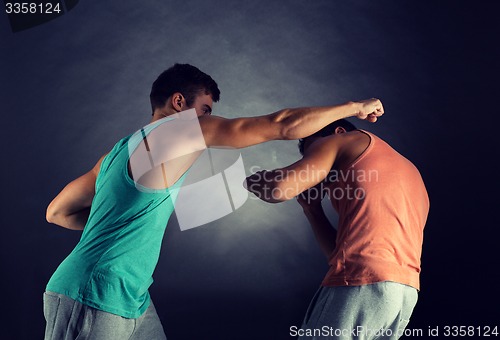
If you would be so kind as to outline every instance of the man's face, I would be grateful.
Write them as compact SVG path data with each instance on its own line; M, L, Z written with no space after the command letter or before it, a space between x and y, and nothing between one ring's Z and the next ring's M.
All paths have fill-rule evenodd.
M195 109L198 117L204 116L205 115L209 115L212 113L212 109L213 101L212 96L209 94L200 93L195 99L193 105L191 105L188 109L196 108Z

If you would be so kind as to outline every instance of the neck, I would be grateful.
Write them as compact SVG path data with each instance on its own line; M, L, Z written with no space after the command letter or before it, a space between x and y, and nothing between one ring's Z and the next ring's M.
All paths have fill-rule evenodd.
M158 120L169 116L178 112L170 108L166 107L163 108L159 108L155 109L151 120L150 123L154 122Z

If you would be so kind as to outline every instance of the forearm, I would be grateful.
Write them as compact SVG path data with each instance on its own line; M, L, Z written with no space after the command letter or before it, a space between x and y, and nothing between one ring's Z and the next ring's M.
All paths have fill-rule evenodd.
M55 214L47 217L47 221L65 228L73 230L83 230L88 220L90 212L90 207L88 207L76 212L69 214Z
M316 207L312 207L304 208L304 213L308 220L313 230L316 239L322 251L327 258L328 259L335 248L337 232L330 223L321 206Z
M355 102L347 102L347 103L335 106L321 107L310 107L287 109L276 112L276 120L281 126L282 135L280 139L297 139L306 137L316 132L325 126L337 120L357 115L359 111L359 104Z
M285 179L286 175L286 171L283 169L277 169L273 170L266 170L257 172L246 178L245 185L246 189L256 195L260 199L269 203L279 203L294 198L298 193L299 184L292 180Z

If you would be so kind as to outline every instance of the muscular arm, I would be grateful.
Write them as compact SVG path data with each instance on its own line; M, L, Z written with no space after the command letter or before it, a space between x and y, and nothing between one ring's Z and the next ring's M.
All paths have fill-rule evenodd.
M377 99L371 99L358 102L350 102L336 106L284 109L268 115L253 117L230 119L214 116L204 116L199 119L204 138L207 146L225 146L241 148L272 140L287 140L303 138L310 135L336 120L353 116L373 122L384 113L382 103Z
M323 253L328 259L335 248L336 240L336 232L324 212L321 202L324 196L324 189L326 184L324 180L329 173L338 156L344 141L340 135L320 139L307 148L302 159L287 167L270 171L262 171L247 177L247 189L261 199L270 203L276 203L296 197L304 212L311 226L317 241Z
M255 194L260 198L270 203L277 203L289 198L304 187L308 187L304 191L297 195L297 200L302 207L305 215L310 223L316 239L323 253L328 259L335 248L336 238L336 231L331 224L324 212L321 202L324 196L324 179L322 168L328 173L333 163L326 162L314 170L312 162L310 168L304 167L308 160L311 161L314 154L323 155L326 151L322 149L333 143L329 142L324 145L312 145L304 157L306 161L302 160L284 169L288 170L288 176L285 171L280 173L281 169L265 173L255 174L247 178L247 189ZM316 176L313 171L319 171ZM312 183L319 182L313 186ZM309 170L311 173L304 173Z
M269 171L260 171L246 178L246 188L251 192L261 199L270 203L276 203L288 200L293 198L304 191L313 187L325 179L332 167L340 150L342 137L333 135L317 141L310 146L306 151L302 159L286 167Z
M46 217L47 221L65 228L75 230L83 230L88 218L92 201L95 194L95 183L104 155L91 170L85 174L74 180L64 187L62 191L55 197L49 205L46 212Z

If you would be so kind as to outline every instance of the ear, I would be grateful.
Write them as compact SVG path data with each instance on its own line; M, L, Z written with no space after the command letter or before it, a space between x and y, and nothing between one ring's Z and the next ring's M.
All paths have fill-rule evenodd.
M348 132L346 130L346 129L340 126L339 126L335 128L334 133L335 134L339 134Z
M171 104L174 109L174 110L178 112L183 111L186 106L186 101L184 97L180 92L175 92L171 97Z

